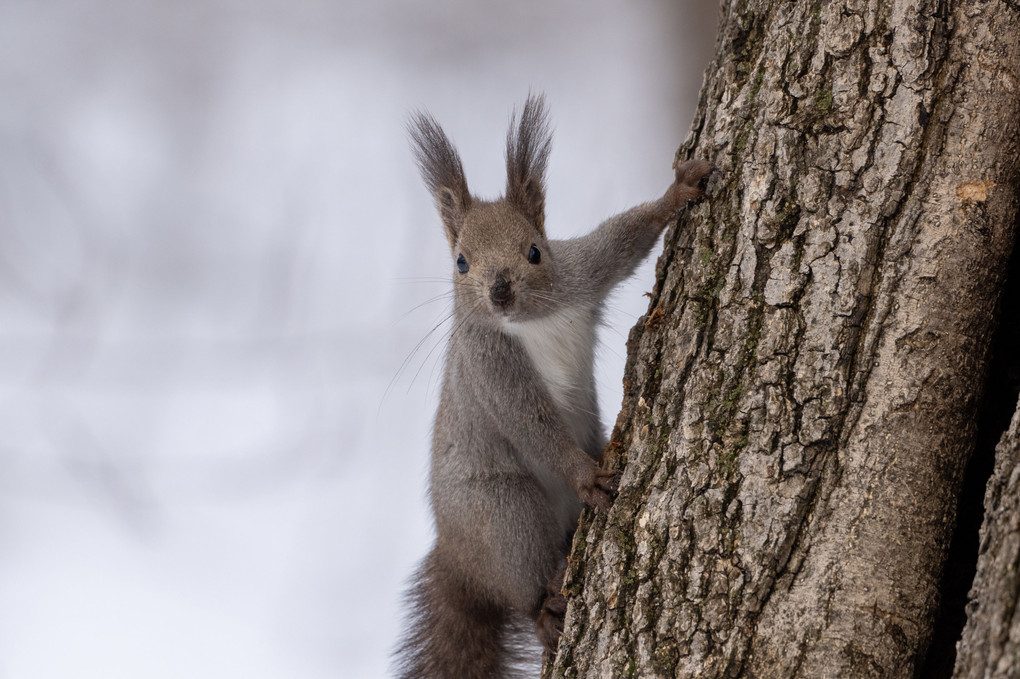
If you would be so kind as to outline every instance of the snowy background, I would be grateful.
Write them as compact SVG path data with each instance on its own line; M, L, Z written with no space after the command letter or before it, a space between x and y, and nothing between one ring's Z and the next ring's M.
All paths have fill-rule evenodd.
M413 107L431 110L459 146L473 192L493 198L503 187L503 141L509 112L532 90L546 92L554 125L547 222L553 238L585 233L604 217L660 194L670 182L672 153L685 136L714 37L714 3L622 0L479 2L219 0L0 0L0 679L310 678L383 676L398 631L402 585L432 541L424 497L430 421L435 406L444 327L416 347L448 310L444 294L452 266L437 217L412 163L403 123ZM625 335L645 306L651 262L614 297L598 373L604 419L610 426L620 405Z

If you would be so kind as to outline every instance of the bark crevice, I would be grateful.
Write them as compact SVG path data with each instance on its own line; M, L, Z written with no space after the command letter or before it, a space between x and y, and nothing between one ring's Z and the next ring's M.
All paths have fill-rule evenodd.
M958 505L957 519L940 587L941 599L934 626L932 639L918 678L949 679L953 674L958 641L966 623L966 608L977 568L980 542L979 534L985 516L984 507L985 493L995 465L996 447L1008 428L1020 397L1020 273L1020 242L1014 242L1009 269L999 306L999 324L992 343L988 374L977 418L978 422L974 450L966 468ZM1020 220L1015 230L1020 235Z

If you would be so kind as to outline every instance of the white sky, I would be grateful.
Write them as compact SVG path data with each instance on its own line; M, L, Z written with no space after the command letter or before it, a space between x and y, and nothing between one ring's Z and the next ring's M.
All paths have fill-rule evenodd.
M432 541L423 495L431 418L436 400L442 329L413 351L444 312L446 301L420 304L445 292L451 264L437 218L413 165L402 126L411 108L431 109L460 148L473 192L494 197L503 186L503 141L509 112L531 89L547 93L555 129L546 222L554 238L586 232L604 217L656 196L670 183L672 152L685 137L713 37L714 3L595 1L490 3L393 0L365 4L271 0L41 2L2 0L0 9L0 555L0 679L226 677L383 677L399 627L402 584ZM644 307L652 278L652 260L613 299L598 369L605 425L619 409L626 334Z

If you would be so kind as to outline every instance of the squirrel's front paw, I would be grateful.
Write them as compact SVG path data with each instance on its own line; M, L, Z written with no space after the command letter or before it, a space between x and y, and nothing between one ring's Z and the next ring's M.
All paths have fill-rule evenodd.
M672 201L678 210L685 202L699 199L702 195L709 176L716 168L711 162L696 159L683 162L676 167L674 184L670 188Z
M593 462L586 470L575 487L578 496L585 505L596 506L605 511L609 510L616 495L616 472L600 468Z
M711 162L699 159L684 161L676 167L675 176L676 183L689 187L700 189L704 189L704 185L708 177L713 171L717 169Z

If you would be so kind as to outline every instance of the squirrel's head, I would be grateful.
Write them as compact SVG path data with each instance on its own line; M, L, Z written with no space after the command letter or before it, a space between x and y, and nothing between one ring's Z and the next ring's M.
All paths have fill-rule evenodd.
M409 128L417 160L426 184L433 195L451 248L457 304L466 303L470 311L498 321L521 321L543 316L553 310L553 266L544 229L544 178L551 142L543 97L531 95L527 100L518 124L515 116L511 119L506 148L507 180L506 196L496 201L481 201L470 195L458 153L436 121L428 114L419 112L412 117Z

